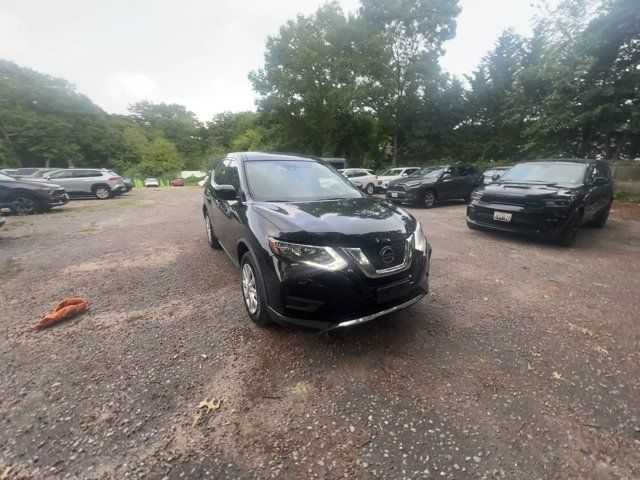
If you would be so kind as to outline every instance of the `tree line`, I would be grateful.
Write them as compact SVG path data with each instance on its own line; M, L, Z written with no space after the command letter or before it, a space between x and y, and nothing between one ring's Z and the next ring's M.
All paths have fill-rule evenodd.
M358 13L346 15L336 3L327 3L311 15L291 19L267 40L264 66L248 75L258 96L257 112L223 112L204 123L182 105L142 101L130 106L128 115L108 115L67 82L0 59L0 166L106 166L134 176L161 176L185 169L200 170L228 151L263 150L347 158L352 165L421 164L445 161L510 163L522 159L564 156L601 157L612 160L640 157L640 10L636 0L563 0L555 9L540 1L531 37L523 37L511 30L504 31L473 73L461 79L441 70L439 63L444 43L455 36L456 18L460 11L458 0L362 0Z

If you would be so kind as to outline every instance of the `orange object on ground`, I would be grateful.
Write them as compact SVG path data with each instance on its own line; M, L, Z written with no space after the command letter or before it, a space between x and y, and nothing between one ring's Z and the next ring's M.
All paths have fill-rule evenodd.
M48 327L60 321L74 316L83 312L87 309L88 305L87 301L82 298L66 298L58 304L55 309L54 312L44 317L34 325L34 328L41 329Z

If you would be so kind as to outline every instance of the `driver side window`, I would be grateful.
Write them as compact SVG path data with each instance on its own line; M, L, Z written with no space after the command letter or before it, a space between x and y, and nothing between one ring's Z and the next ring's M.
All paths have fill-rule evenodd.
M224 177L224 184L231 185L235 187L236 192L240 193L240 182L237 163L235 159L225 160L226 166Z

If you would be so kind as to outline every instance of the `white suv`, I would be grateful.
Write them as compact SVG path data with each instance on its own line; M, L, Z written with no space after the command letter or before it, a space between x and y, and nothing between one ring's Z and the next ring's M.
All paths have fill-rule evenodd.
M57 184L65 188L70 196L80 195L78 196L92 195L101 200L107 199L113 196L124 192L126 188L122 178L113 172L105 169L75 168L57 170L44 175L41 180Z
M397 179L406 177L421 169L418 167L399 167L397 168L392 168L387 170L381 175L378 176L378 181L376 186L376 190L386 192L387 189L390 182Z
M371 195L375 193L375 189L378 179L372 170L357 168L340 169L339 172L343 175L354 185L368 194Z

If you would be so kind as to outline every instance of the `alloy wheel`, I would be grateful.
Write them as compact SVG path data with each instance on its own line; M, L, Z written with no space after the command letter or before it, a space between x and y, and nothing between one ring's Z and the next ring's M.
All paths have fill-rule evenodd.
M429 208L433 206L435 202L435 196L433 192L429 191L427 191L425 195L424 202L424 207Z
M248 311L252 315L256 313L258 309L258 299L256 287L256 282L254 273L250 265L247 263L243 266L242 273L242 284L243 294Z
M12 201L12 205L15 211L19 214L27 214L31 213L35 211L35 202L32 198L24 196L18 196Z
M103 187L100 187L96 189L95 194L97 198L101 199L105 199L109 198L110 194L109 190Z
M373 195L374 193L374 189L373 185L369 184L366 189L366 193L369 195Z

